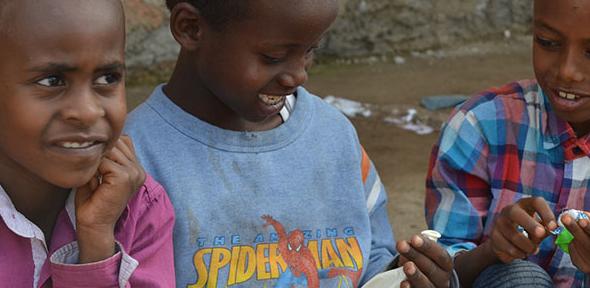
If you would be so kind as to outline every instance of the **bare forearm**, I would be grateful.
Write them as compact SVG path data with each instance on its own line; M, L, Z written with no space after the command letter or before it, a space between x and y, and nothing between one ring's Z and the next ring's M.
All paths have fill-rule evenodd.
M499 260L494 255L488 242L484 242L483 244L470 251L464 252L457 256L454 263L455 270L457 273L462 287L471 287L473 283L477 278L481 272L491 265L499 263Z

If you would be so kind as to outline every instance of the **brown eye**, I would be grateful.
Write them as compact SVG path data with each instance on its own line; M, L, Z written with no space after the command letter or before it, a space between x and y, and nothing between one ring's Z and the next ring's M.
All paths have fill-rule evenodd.
M99 77L95 80L95 84L100 85L108 85L112 84L117 83L121 80L121 76L119 74L113 73L109 73Z
M263 55L264 61L270 64L277 64L283 61L283 58L279 58L264 54Z
M37 81L36 80L36 84L47 87L54 87L63 86L65 85L65 81L61 78L63 77L52 75L54 76L49 76L44 78Z
M535 36L535 41L541 46L550 49L558 48L560 45L561 44L557 41L555 41L538 36Z

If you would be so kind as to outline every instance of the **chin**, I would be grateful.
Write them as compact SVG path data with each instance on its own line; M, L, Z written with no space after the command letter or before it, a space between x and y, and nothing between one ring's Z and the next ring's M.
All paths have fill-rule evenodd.
M48 179L48 182L56 186L64 189L68 189L77 188L82 186L86 184L95 176L95 172L85 172L79 171L74 173L65 173L58 176L62 177L52 177L52 179Z

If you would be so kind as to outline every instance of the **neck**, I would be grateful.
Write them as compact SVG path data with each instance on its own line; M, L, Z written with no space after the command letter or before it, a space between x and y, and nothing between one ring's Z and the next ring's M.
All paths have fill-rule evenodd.
M583 137L589 133L590 133L590 122L586 122L584 123L569 123L574 131L577 137L579 138Z
M66 199L69 195L69 189L60 188L47 182L15 163L0 156L0 175L0 184L10 198L13 204L17 210L40 228L44 232L47 242L49 242L53 227L56 221L58 215L64 208Z
M210 124L227 130L240 131L263 131L272 129L280 125L282 121L279 115L275 116L260 122L254 122L246 120L230 108L217 97L200 78L200 74L195 65L194 54L182 50L174 71L168 83L164 88L164 92L169 99L186 112Z

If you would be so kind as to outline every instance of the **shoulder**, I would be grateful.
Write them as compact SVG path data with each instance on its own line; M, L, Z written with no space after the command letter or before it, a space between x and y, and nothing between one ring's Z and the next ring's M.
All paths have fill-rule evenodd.
M322 98L309 92L301 87L298 91L301 97L306 97L310 99L313 116L313 124L315 129L321 130L327 133L333 133L342 136L357 137L356 131L350 120L340 111L328 103Z
M454 110L449 118L447 122L447 126L458 126L464 124L475 126L488 126L492 127L500 123L508 122L525 123L529 121L528 116L533 114L529 112L537 113L539 109L542 109L542 96L537 82L533 80L523 80L521 81L513 82L500 87L491 88L472 97Z
M169 99L163 94L162 85L159 85L145 101L133 109L128 115L125 124L124 133L131 137L136 149L136 152L143 165L151 164L143 162L144 153L148 147L159 147L167 143L163 139L171 139L176 136L176 125L178 124L173 122L174 118L175 108Z
M305 139L312 141L308 144L315 149L324 149L331 152L326 152L327 155L340 155L340 162L345 163L345 158L356 161L360 161L361 155L361 147L357 132L351 121L340 111L330 104L326 102L321 98L308 92L303 89L297 91L303 97L307 97L306 101L312 102L306 107L310 107L312 117ZM342 157L347 154L350 157Z
M145 127L149 127L152 123L150 122L158 121L159 117L158 118L159 113L158 110L161 102L160 98L163 97L162 85L158 85L153 91L147 99L136 107L128 114L125 125L125 130L128 131Z
M525 106L531 102L538 102L540 88L535 80L522 80L502 85L504 86L490 88L472 97L464 103L453 113L473 111L477 113L487 114L486 112L509 109L516 109Z

